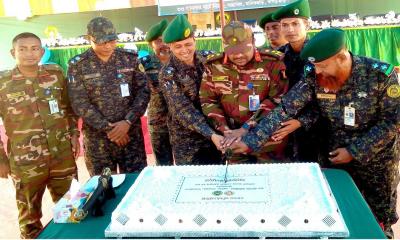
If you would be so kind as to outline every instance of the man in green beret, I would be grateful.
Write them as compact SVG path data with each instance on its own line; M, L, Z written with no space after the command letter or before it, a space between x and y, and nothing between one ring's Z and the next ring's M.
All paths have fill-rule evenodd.
M299 0L282 7L274 12L271 18L281 23L281 33L289 43L278 49L285 54L284 61L286 68L286 74L289 80L289 89L293 87L304 75L304 67L307 61L300 58L300 53L307 41L307 31L309 27L308 19L310 16L310 9L308 0ZM319 117L317 107L311 104L301 112L294 118L282 123L283 127L276 134L290 134L289 139L289 143L287 149L287 154L293 161L320 162L319 155L326 146L325 136L327 131L325 127L325 119Z
M212 55L207 59L206 65L207 69L201 84L200 96L203 112L207 117L214 129L226 137L234 139L243 136L248 130L256 125L258 121L275 107L287 90L288 84L284 74L285 66L282 60L283 56L281 52L267 49L259 50L255 47L254 34L248 25L239 21L233 21L223 27L222 36L225 48L223 53ZM234 154L230 159L231 163L279 162L285 159L284 152L286 141L269 141L260 151L254 154Z
M367 201L387 236L393 236L391 225L397 222L398 217L396 213L396 190L399 180L398 166L399 154L397 141L399 136L398 130L400 126L400 84L395 73L394 66L374 59L354 55L347 50L345 42L345 32L339 29L327 29L320 32L306 44L301 53L302 59L307 59L311 62L305 66L305 76L283 97L281 105L276 108L233 147L236 152L248 152L257 151L269 138L282 122L295 116L311 102L316 103L320 109L320 113L329 120L330 133L326 137L329 141L329 149L323 154L330 167L344 169L350 174Z
M191 164L199 164L220 163L220 152L214 147L219 145L223 137L217 134L208 124L201 110L201 106L199 96L199 91L200 85L205 68L202 57L195 50L195 41L192 26L184 15L177 15L171 22L165 30L163 34L163 41L169 45L172 54L168 63L162 67L159 77L160 87L168 107L168 125L175 163L178 165Z
M276 50L280 48L288 43L281 32L281 26L279 21L272 18L273 13L275 12L270 12L266 14L260 19L260 21L259 26L262 28L268 41L265 45L268 43L268 48L271 49Z
M144 67L149 80L148 85L151 92L147 115L148 115L148 121L153 151L157 165L173 165L173 158L171 145L169 139L169 133L167 123L167 119L168 111L166 103L160 89L158 75L162 66L168 62L170 55L169 47L162 41L162 34L168 25L168 21L164 19L151 27L148 31L145 39L153 50L154 54L141 58L141 61Z

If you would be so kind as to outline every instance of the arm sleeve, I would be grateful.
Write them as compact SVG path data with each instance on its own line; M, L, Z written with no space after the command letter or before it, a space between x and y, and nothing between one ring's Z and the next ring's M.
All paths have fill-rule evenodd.
M250 118L248 122L253 120L259 122L261 116L263 117L267 115L271 112L271 110L281 103L281 98L288 92L289 83L284 72L285 70L285 66L283 62L278 61L274 62L268 67L271 69L270 76L271 76L268 96L261 102L260 106L261 112L257 112Z
M200 95L201 106L203 112L207 117L212 127L218 131L223 132L230 129L229 128L225 117L223 108L220 103L220 94L216 90L214 82L212 80L211 72L207 70L207 74L204 74L201 84L200 91L199 95Z
M312 101L312 97L313 89L309 81L302 80L297 83L282 99L281 104L275 108L265 117L259 122L256 127L250 130L248 134L246 134L241 140L253 151L257 151L266 143L273 133L280 127L280 123L294 117L294 116L310 102Z
M310 129L312 125L316 123L320 116L320 113L317 105L313 103L314 104L310 104L299 113L295 118L301 123L301 128L302 126L305 130L309 130Z
M125 119L133 123L139 120L141 116L145 113L150 97L149 88L147 84L147 77L144 71L143 65L137 60L135 60L134 67L133 79L132 84L132 92L134 96L133 104L125 117ZM139 70L142 69L143 71Z
M4 147L3 139L0 139L0 163L9 164L9 160ZM1 110L0 115L0 116L3 121L4 117L3 112L3 108L0 107Z
M182 125L189 128L189 129L198 133L209 139L211 138L211 135L215 133L213 129L208 125L205 118L203 114L195 108L191 100L186 97L182 91L178 86L171 76L165 76L162 72L159 77L160 81L160 87L164 97L167 103L169 113L176 117L176 118L180 123Z
M390 77L384 76L389 79L385 83L379 100L379 114L377 123L366 132L363 136L357 139L345 148L351 153L355 160L360 161L369 161L372 156L388 147L391 142L395 139L398 134L398 130L400 126L399 122L400 118L399 114L400 98L391 96L388 95L388 87L400 89L400 85L397 80L396 75L392 73Z
M67 82L66 78L64 74L61 74L61 79L60 79L62 87L62 98L61 100L66 112L66 116L68 121L69 129L71 136L76 134L79 138L80 131L79 133L78 124L78 117L74 112L72 109L69 99L67 86Z
M90 101L85 87L83 81L82 74L80 74L77 65L73 64L69 64L68 73L68 90L69 98L71 106L74 111L78 116L83 118L84 123L90 126L95 129L103 131L108 131L109 129L108 122L102 114L92 105Z

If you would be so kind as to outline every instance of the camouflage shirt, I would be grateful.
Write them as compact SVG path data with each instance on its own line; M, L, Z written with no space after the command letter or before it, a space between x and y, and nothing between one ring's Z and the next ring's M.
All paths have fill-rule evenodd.
M9 139L8 149L9 155L9 160L14 162L18 165L36 164L40 161L48 161L49 157L56 159L62 154L69 152L72 158L70 139L72 134L79 134L77 127L77 118L73 113L69 104L65 77L60 67L52 64L40 66L37 78L27 78L21 74L18 68L0 73L0 114L3 120L7 135ZM0 140L1 155L0 162L4 162L8 161L4 151L2 142ZM51 112L49 102L56 103L58 107L58 111Z
M260 50L261 59L253 58L249 63L242 67L238 67L231 62L224 63L224 54L220 54L215 56L211 55L207 63L207 67L206 74L203 78L200 91L200 97L203 112L208 118L215 129L221 132L231 129L235 129L240 128L243 124L251 119L255 113L249 109L249 97L252 95L258 95L260 100L261 115L265 115L279 104L282 96L286 93L288 85L285 75L285 66L282 61L278 61L284 56L281 52L266 50Z
M167 105L159 87L159 82L158 78L159 72L162 66L162 64L156 55L149 55L141 58L141 62L145 69L146 73L148 77L148 85L151 93L149 105L147 114L149 118L149 124L154 130L154 128L162 130L167 130L167 118L168 110Z
M149 99L149 93L143 67L137 58L136 54L117 48L107 62L104 62L98 58L94 51L91 48L85 52L72 58L69 63L68 78L68 84L71 104L75 112L84 119L84 128L93 131L103 132L109 130L108 123L117 122L123 120L128 120L133 124L140 124L140 118L145 112ZM128 84L129 94L122 94L122 86Z
M179 163L189 163L197 151L202 148L206 148L212 144L209 140L214 131L207 123L205 118L201 110L201 106L199 96L200 83L205 69L203 62L198 53L195 57L195 66L190 66L180 62L176 57L171 56L169 63L162 67L159 77L161 89L168 106L168 126L175 160Z
M343 87L336 93L330 93L317 85L313 65L309 64L305 69L305 79L299 82L283 97L281 105L276 108L253 130L243 137L243 141L253 150L258 149L271 135L279 127L279 123L294 116L309 102L316 102L320 108L321 115L329 119L332 136L328 136L330 151L340 147L345 147L352 155L356 161L363 163L373 161L377 163L391 154L394 160L394 146L399 126L400 85L392 66L374 59L356 56L352 56L353 62L351 76ZM344 125L344 111L350 104L355 110L355 126Z

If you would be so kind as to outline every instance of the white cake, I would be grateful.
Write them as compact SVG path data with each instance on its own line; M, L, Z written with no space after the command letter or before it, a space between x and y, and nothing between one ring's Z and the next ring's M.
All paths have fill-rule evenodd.
M146 167L140 174L135 182L112 214L111 222L105 232L106 237L348 237L349 233L328 185L318 165L311 163L303 164L264 164L228 165L227 176L225 181L226 165Z

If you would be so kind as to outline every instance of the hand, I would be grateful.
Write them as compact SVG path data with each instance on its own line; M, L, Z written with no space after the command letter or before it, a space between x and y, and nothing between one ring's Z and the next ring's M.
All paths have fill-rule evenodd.
M329 155L332 156L328 159L334 164L345 164L350 162L353 160L353 156L348 152L346 148L337 148L337 149L329 153Z
M239 138L247 134L248 130L247 130L243 128L238 128L240 129L230 130L224 131L224 136L227 137L233 138L234 137Z
M126 135L119 139L120 140L115 141L115 142L119 147L123 147L127 145L130 141L130 139L129 135L126 134Z
M288 135L293 132L297 129L301 127L301 122L295 119L290 119L292 120L289 120L280 124L281 126L281 128L273 133L272 137L270 138L274 141L279 141L286 137Z
M8 162L6 163L0 163L0 178L7 178L8 176L9 174L10 176L10 167L8 163Z
M226 149L231 148L231 146L232 144L240 141L241 139L241 137L225 137L222 142L221 145L223 146L221 146L223 150L224 153Z
M78 134L73 134L71 138L71 142L72 150L75 160L78 159L80 152L80 145L79 138Z
M224 139L224 137L220 135L216 134L212 134L211 139L214 144L217 148L218 150L222 151L225 149L222 149L222 143Z
M245 143L240 140L235 142L229 147L233 150L234 153L238 153L245 154L248 152L249 148Z
M126 136L129 130L130 126L130 125L127 121L123 120L115 123L109 123L109 127L110 126L114 128L109 132L107 134L108 138L113 142L115 142L124 137L125 134Z

